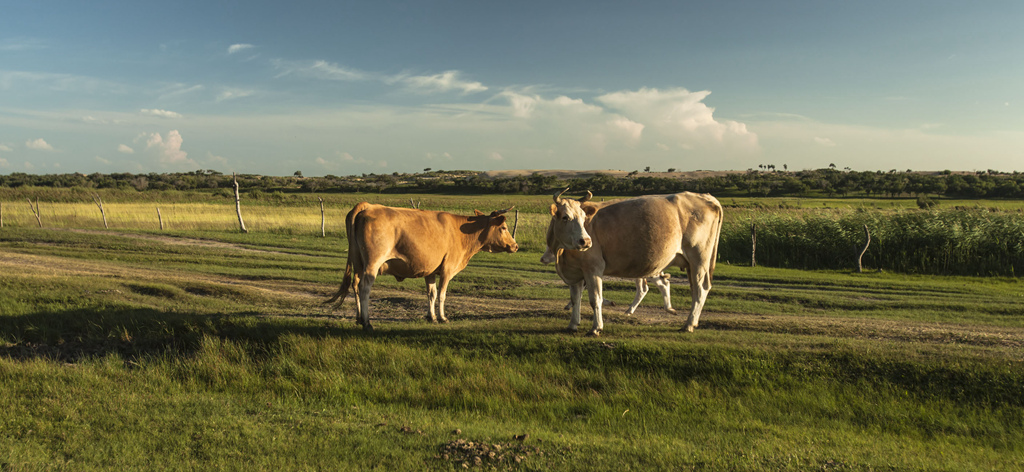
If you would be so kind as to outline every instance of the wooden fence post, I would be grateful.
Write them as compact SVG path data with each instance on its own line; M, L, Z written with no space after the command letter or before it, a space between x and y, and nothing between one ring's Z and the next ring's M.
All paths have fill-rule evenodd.
M240 227L240 230L244 233L248 233L244 223L240 207L240 202L239 185L237 181L236 173L233 173L233 184L236 202L236 211Z
M27 197L27 200L33 213L37 220L38 226L42 228L40 215L39 208L39 202L37 197L34 209L33 207L31 199Z
M861 251L858 257L857 263L858 269L858 273L863 272L862 259L868 248L870 244L871 240L870 234L867 225L864 225L864 229L866 238L866 242L864 247Z
M108 226L104 208L103 205L102 200L97 194L93 196L94 201L98 206L101 213L105 229L109 229Z
M0 228L3 228L3 209L2 202L0 202Z
M751 267L756 267L756 224L752 222L751 227L751 242L752 246L751 259Z
M325 228L325 214L324 201L322 197L318 197L320 203L321 215L321 221L322 219L321 225L322 237L326 237Z
M161 232L162 231L164 230L164 226L159 206L156 209L158 217Z
M512 238L515 239L516 232L518 224L519 209L516 209L515 214L515 219L513 228L512 233Z

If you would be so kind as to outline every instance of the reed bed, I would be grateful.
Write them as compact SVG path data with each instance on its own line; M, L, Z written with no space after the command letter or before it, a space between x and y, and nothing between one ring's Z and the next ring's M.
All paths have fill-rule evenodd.
M908 273L949 275L1016 276L1024 266L1024 215L1018 212L991 211L984 209L946 209L931 211L913 210L883 211L843 210L749 212L725 220L720 248L720 258L735 263L751 263L751 225L756 225L756 261L758 265L804 269L847 269L856 267L857 256L865 245L865 225L870 232L871 241L863 260L865 267Z

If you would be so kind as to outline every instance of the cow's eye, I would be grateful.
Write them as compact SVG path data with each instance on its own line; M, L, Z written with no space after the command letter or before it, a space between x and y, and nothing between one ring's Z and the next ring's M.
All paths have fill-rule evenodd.
M569 219L568 215L563 215L562 218L563 221L568 221Z

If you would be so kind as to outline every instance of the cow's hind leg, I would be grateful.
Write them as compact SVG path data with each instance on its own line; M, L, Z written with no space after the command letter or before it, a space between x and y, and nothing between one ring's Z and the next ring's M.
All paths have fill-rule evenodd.
M672 308L670 293L670 285L669 281L670 277L667 273L663 273L654 278L655 284L662 296L665 310L675 315L676 310Z
M689 332L693 332L698 325L700 316L707 296L711 288L711 276L709 270L709 262L694 258L694 262L689 263L688 276L691 288L692 303L691 312L686 324L681 330Z
M648 284L646 279L641 278L636 280L636 294L633 301L624 313L631 316L649 291Z
M574 284L569 284L570 292L570 310L571 316L570 323L567 329L568 332L576 332L580 323L580 315L582 296L584 286L584 282L582 280Z
M369 319L369 297L371 289L376 277L376 271L366 272L360 277L358 298L359 320L356 321L363 326L364 331L371 331L373 328Z
M429 275L424 278L427 287L428 303L428 311L427 320L436 323L437 321L437 317L435 313L435 305L437 301L438 293L436 282L436 275Z

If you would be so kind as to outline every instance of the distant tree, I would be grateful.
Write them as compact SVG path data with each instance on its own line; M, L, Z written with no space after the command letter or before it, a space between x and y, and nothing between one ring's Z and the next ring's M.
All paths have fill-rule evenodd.
M672 173L676 171L676 169L674 168L669 168L668 167L667 172Z
M297 171L293 174L295 177L302 178L303 176L303 175L301 171Z
M648 172L649 173L651 168L650 166L647 166L644 168L644 172Z
M432 168L428 167L423 169L423 172L430 172Z
M836 168L836 164L832 163L830 163L829 166L830 169L835 170Z

